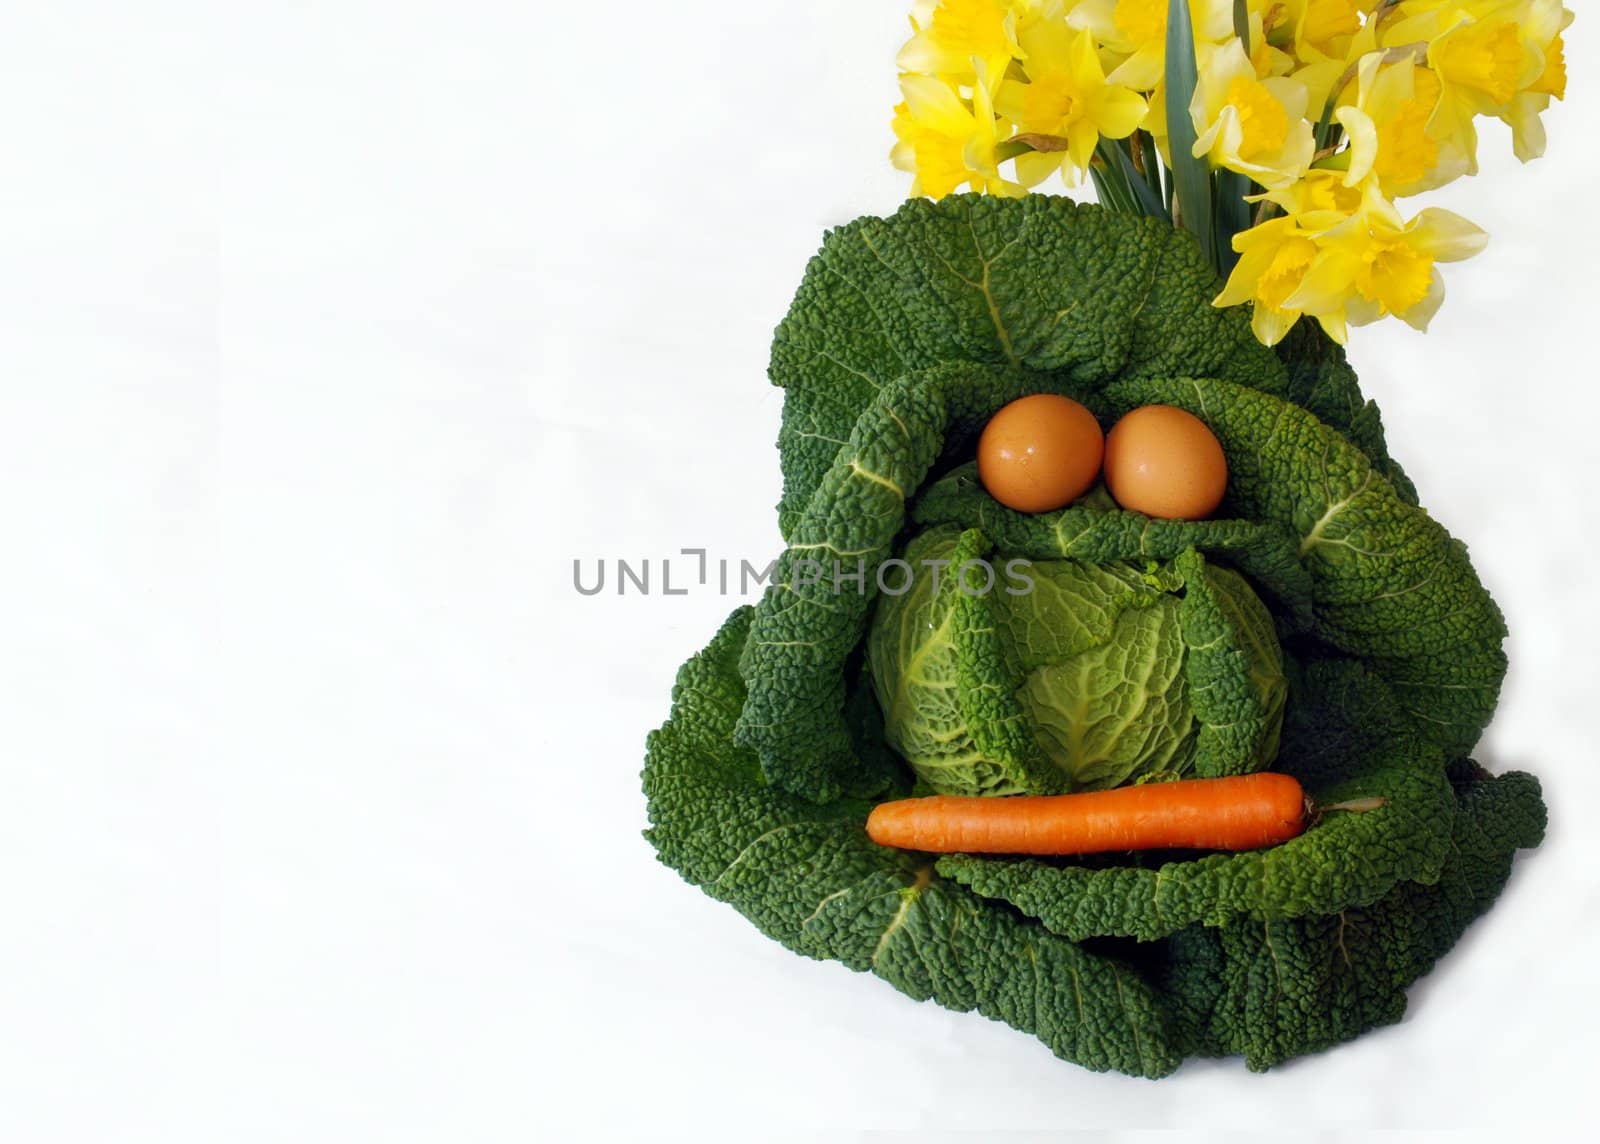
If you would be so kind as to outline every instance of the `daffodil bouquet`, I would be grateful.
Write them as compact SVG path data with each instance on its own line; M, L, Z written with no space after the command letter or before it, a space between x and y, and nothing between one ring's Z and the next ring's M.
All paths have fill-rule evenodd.
M1444 298L1438 263L1467 259L1485 246L1486 233L1455 213L1430 207L1408 217L1398 202L1477 171L1477 118L1496 117L1510 126L1516 156L1527 162L1545 151L1541 114L1566 91L1562 33L1573 14L1555 0L941 0L919 3L912 17L914 33L898 55L902 101L895 110L893 162L915 175L911 193L937 199L962 188L997 196L1019 197L1057 177L1070 189L1090 179L1102 204L1114 210L1154 216L1190 232L1226 282L1217 306L1251 305L1255 336L1273 346L1305 315L1343 345L1349 327L1392 316L1424 330Z

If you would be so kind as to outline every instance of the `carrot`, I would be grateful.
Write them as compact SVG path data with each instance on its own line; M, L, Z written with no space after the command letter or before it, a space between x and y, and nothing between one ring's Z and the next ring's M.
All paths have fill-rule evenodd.
M890 801L875 806L866 821L869 838L881 845L931 852L1009 853L1058 855L1168 848L1247 850L1274 845L1301 834L1314 811L1296 778L1282 773L1266 772L1234 777L1157 782L1096 792L1050 796L973 797L937 796ZM1345 804L1338 809L1374 809L1382 800L1365 800L1373 805Z

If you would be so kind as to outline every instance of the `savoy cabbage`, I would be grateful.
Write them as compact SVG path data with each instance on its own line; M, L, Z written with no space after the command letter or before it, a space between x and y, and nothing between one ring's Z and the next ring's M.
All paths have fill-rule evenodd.
M771 379L785 389L780 524L787 548L760 604L735 611L708 647L680 670L670 720L650 738L644 773L652 842L664 862L795 951L873 972L909 995L1004 1020L1086 1067L1160 1077L1191 1055L1241 1054L1258 1069L1399 1019L1406 992L1502 889L1516 848L1538 845L1545 818L1537 782L1524 774L1491 777L1466 758L1494 709L1504 668L1502 619L1459 544L1422 509L1340 351L1304 335L1271 352L1255 343L1243 314L1210 307L1217 286L1190 238L1153 221L1038 196L909 203L889 219L862 219L827 236L775 338ZM1380 810L1330 815L1287 844L1236 854L1144 854L1076 861L909 853L875 846L862 829L872 802L922 786L984 794L1114 785L1157 771L1221 775L1268 766L1293 774L1319 802L1381 798ZM982 423L1009 400L1037 391L1070 395L1107 419L1145 403L1175 404L1206 421L1230 459L1228 496L1214 521L1155 521L1091 497L1052 514L1018 515L985 495L968 463ZM928 555L1027 557L1044 586L1016 599L920 586L898 597L870 588L888 560ZM795 568L821 559L860 562L869 590L844 592ZM1105 720L1063 728L1063 715L1111 697Z
M1051 793L1112 787L1142 777L1188 775L1216 777L1262 769L1275 755L1286 687L1273 619L1242 575L1210 565L1191 547L1165 566L1050 560L1025 565L1026 584L998 591L990 571L998 559L981 530L939 525L916 536L902 557L915 574L907 591L880 597L867 641L868 662L888 741L932 792L964 795Z

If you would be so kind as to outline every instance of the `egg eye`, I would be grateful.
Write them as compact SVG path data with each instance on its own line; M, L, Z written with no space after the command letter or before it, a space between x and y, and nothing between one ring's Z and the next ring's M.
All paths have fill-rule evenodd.
M1110 493L1121 507L1156 518L1194 520L1204 519L1217 511L1226 489L1228 470L1225 454L1216 436L1204 422L1190 412L1168 405L1152 405L1133 410L1118 421L1107 438L1105 449L1105 480Z
M1016 399L997 412L984 428L978 444L978 471L984 487L998 502L1019 512L1040 513L1062 508L1084 494L1096 482L1104 456L1105 437L1093 413L1076 401L1058 395L1038 394Z

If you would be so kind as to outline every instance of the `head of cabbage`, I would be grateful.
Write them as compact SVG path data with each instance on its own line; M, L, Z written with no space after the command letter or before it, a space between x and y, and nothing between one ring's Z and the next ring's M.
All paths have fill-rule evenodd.
M1060 559L1017 565L992 549L981 531L945 524L914 537L902 557L913 571L905 591L880 598L867 643L868 666L885 721L886 737L931 792L972 795L1062 792L1108 788L1155 776L1209 777L1263 770L1276 755L1287 689L1273 618L1244 578L1188 549L1169 562L1092 564Z

